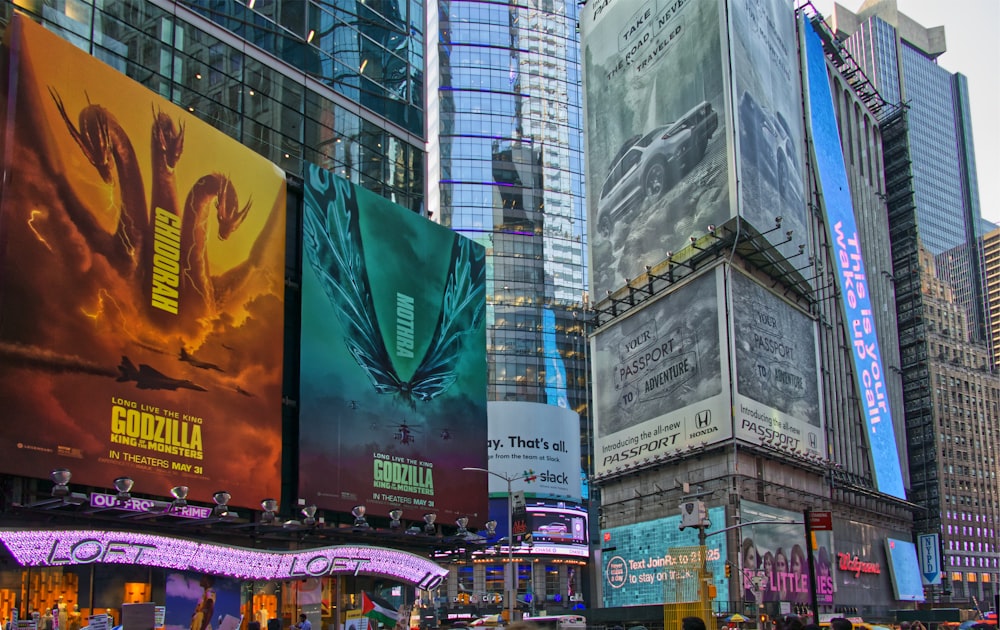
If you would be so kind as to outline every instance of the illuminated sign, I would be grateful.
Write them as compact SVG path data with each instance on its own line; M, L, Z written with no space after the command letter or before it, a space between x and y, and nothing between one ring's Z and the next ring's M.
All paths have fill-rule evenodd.
M886 538L885 543L887 560L895 598L895 600L924 602L925 597L919 569L916 547L913 542L898 539Z
M867 424L867 432L878 491L906 500L891 411L885 385L884 373L868 289L867 274L861 252L860 244L827 72L826 59L819 36L810 25L805 27L811 128L817 168L836 273L858 389L862 411Z
M154 512L158 510L165 511L170 505L163 502L149 499L132 498L122 503L116 495L97 493L91 493L90 498L90 507L95 508L110 508L125 511L144 513ZM170 509L169 515L182 518L197 519L209 518L212 513L212 508L200 506L187 505L183 507Z
M727 554L725 537L717 536L708 539L703 558L696 529L679 530L680 515L604 530L607 551L603 556L603 607L630 606L685 602L693 591L703 565L711 575L718 594L728 593L728 581L724 576L723 567ZM725 507L712 507L708 510L710 522L725 523Z
M368 574L388 576L428 590L437 586L447 574L447 570L420 556L386 548L359 546L337 546L285 552L260 550L205 543L169 537L120 531L72 530L22 531L0 530L0 539L19 563L24 566L62 566L88 564L123 564L161 567L258 580L292 579L342 574Z
M877 562L871 562L863 561L856 555L852 557L849 553L837 552L838 564L838 570L854 574L855 579L862 574L881 574L881 565Z

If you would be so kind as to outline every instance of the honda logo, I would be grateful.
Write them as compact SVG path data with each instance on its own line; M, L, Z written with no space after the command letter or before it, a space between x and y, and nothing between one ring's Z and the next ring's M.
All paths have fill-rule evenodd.
M711 410L704 410L696 413L695 416L695 421L697 428L701 429L708 427L711 423Z

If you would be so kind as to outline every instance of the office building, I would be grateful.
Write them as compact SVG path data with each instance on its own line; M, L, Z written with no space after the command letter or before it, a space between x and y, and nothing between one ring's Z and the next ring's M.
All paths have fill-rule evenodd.
M984 264L985 264L984 275L986 279L987 297L987 309L989 317L989 335L991 351L991 364L993 370L1000 370L1000 227L986 233L983 238Z
M518 606L530 611L562 612L583 604L588 526L580 489L581 466L566 468L565 453L547 452L547 458L533 460L538 440L578 442L569 451L590 458L587 358L586 222L583 201L582 124L576 2L558 0L504 4L451 0L428 5L428 26L430 54L427 81L428 155L428 208L436 212L434 219L486 246L488 262L486 307L491 471L513 477L511 488L491 475L491 510L501 536L507 536L508 489L526 493L528 514L516 521L531 529L533 546L516 545ZM504 548L499 552L454 563L443 614L454 619L502 611ZM524 478L534 473L576 477L561 488L545 488ZM566 426L567 413L577 418L577 429Z
M595 482L601 493L599 586L609 623L623 607L641 607L669 622L688 614L774 618L784 612L852 615L883 620L924 597L917 574L903 568L916 561L906 447L892 258L888 242L881 122L892 111L823 22L781 3L679 3L657 14L633 14L623 5L596 3L585 5L581 22L586 89L588 188L592 292L597 323L593 347Z
M983 234L967 80L963 74L950 72L937 64L937 58L947 50L944 27L924 27L900 11L896 0L867 0L856 14L837 4L831 20L838 35L887 103L905 105L909 121L907 129L917 229L923 246L934 255L960 247L967 248L959 257L968 263L965 269L950 274L957 284L956 297L967 311L972 340L985 339L984 291L978 240ZM938 264L941 270L947 273L948 265Z

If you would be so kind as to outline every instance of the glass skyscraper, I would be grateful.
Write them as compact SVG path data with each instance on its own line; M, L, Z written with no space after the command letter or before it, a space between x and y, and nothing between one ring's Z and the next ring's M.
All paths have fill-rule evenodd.
M488 350L490 357L489 399L537 402L572 408L580 413L584 430L587 416L584 309L587 302L583 190L582 121L576 3L547 0L484 2L444 0L435 7L439 37L436 66L430 67L428 118L440 124L431 130L430 171L438 175L440 200L440 222L486 245L488 258L487 301Z
M946 50L943 27L925 28L899 12L894 2L868 0L855 15L838 4L834 17L839 36L846 37L845 45L888 103L905 105L908 109L910 158L918 234L923 246L935 256L950 252L937 266L956 281L956 295L967 311L972 339L981 341L985 336L984 295L980 239L982 230L967 78L959 73L951 73L937 64L937 58ZM948 263L956 258L956 248L967 250L957 258L969 261L968 269L958 270Z

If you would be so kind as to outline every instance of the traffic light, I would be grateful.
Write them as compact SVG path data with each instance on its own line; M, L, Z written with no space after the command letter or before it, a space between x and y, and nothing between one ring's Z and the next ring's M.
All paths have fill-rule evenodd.
M731 564L727 561L725 564L724 570L724 574L727 579L731 577Z
M763 613L762 612L759 616L759 626L760 628L764 628L766 626L764 625L768 623L768 615Z

